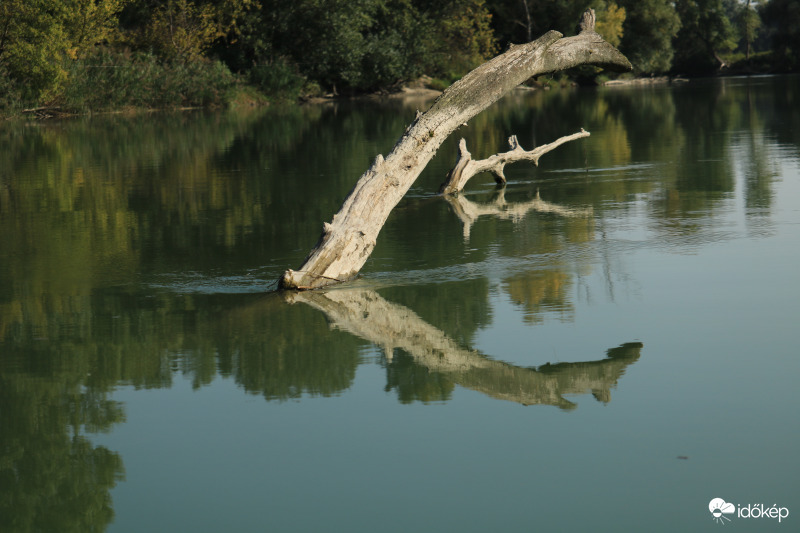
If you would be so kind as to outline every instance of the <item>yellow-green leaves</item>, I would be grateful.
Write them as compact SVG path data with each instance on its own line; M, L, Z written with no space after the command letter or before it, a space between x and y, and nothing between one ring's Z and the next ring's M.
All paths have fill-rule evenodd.
M69 42L68 54L73 60L85 56L95 44L111 41L115 38L118 25L118 15L130 0L63 0L68 6L66 14L65 26Z
M170 0L155 10L150 24L147 30L147 38L159 51L163 56L169 59L175 59L185 62L197 60L208 47L218 38L224 35L223 27L220 14L215 6L208 4L197 5L189 0Z
M31 101L46 102L55 96L67 77L65 62L79 58L97 43L107 40L117 25L116 16L129 0L4 0L0 5L0 63L23 88L25 98Z
M620 7L615 3L611 2L607 4L601 1L602 6L597 10L596 31L608 42L617 48L620 44L624 33L623 26L626 16L626 11L624 7Z

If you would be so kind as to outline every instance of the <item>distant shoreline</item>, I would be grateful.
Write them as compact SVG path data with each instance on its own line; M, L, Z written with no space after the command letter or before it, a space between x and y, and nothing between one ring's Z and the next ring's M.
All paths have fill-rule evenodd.
M402 101L404 105L421 108L441 95L443 91L430 86L430 78L423 77L401 85L392 91L379 91L371 93L344 95L329 94L297 100L270 102L266 99L231 101L228 106L188 106L155 108L143 107L139 108L127 106L119 109L106 109L99 111L76 112L62 109L58 106L45 106L29 109L24 109L12 114L0 115L0 121L20 119L33 119L38 120L71 118L94 115L111 115L115 114L127 116L161 112L175 112L205 109L227 109L264 108L283 105L322 105L348 101ZM600 83L595 87L611 88L620 87L681 84L701 79L714 79L731 77L777 75L785 74L730 72L714 76L690 77L668 75L611 80ZM539 85L541 86L519 85L516 90L538 91L551 89L552 85ZM561 88L578 85L572 81L565 84L561 83Z

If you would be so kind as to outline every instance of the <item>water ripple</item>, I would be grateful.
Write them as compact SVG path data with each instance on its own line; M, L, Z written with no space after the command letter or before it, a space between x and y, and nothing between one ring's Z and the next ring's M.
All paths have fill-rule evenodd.
M277 275L269 278L261 273L249 273L242 275L213 275L190 271L191 272L169 273L158 275L156 280L147 284L150 288L163 289L173 292L191 294L244 294L261 293L275 289Z

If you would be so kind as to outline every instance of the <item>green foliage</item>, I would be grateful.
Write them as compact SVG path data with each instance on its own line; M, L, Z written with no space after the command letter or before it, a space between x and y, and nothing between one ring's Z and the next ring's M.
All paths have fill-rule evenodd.
M526 42L551 29L573 36L580 13L590 6L597 12L596 30L629 57L637 75L651 75L672 71L705 73L732 61L734 50L749 56L770 46L776 51L772 60L758 54L761 71L774 64L784 69L800 68L800 31L794 21L800 17L800 5L792 0L751 1L740 0L447 0L432 2L422 0L245 0L4 0L0 5L0 112L7 114L25 107L62 105L74 110L108 109L121 106L223 105L237 82L231 71L257 90L283 100L324 93L356 93L390 89L426 74L437 79L441 89L512 42ZM598 69L582 69L571 73L587 80L597 77Z
M454 0L434 4L409 0L300 0L288 5L280 0L261 0L260 8L245 12L238 27L237 40L222 54L235 70L257 70L250 76L265 86L276 84L280 87L296 83L292 71L332 92L365 91L389 87L400 81L415 78L425 73L436 75L455 72L461 75L495 52L493 34L489 25L490 15L482 0Z
M690 71L707 71L727 66L721 55L733 51L737 44L737 40L734 27L729 18L722 0L678 0L675 5L681 20L682 26L675 40L676 48L675 68Z
M207 4L198 5L188 0L167 0L166 4L156 7L146 31L146 39L164 58L185 62L194 61L200 58L205 50L209 48L212 42L223 35L217 11L213 5Z
M296 62L309 77L328 87L363 87L365 80L360 65L366 49L367 34L373 22L377 7L374 2L360 0L352 2L348 0L335 0L328 2L320 0L300 0L284 8L276 21L269 16L282 7L273 2L262 2L262 10L268 10L262 17L262 25L267 25L267 33L272 35L271 49L281 54L286 53ZM271 28L268 23L275 23Z
M423 16L406 0L391 6L386 5L377 10L373 28L369 33L365 43L364 54L361 63L365 79L361 81L361 86L372 88L391 86L400 80L418 77L426 70L426 65L431 63L430 55L434 52L428 37L434 32L433 24Z
M733 4L728 10L733 12L731 20L736 27L741 38L740 48L744 50L746 58L749 61L753 44L756 40L762 26L762 22L755 5L748 0L744 3L734 2L731 0Z
M618 47L624 34L624 22L626 18L626 12L624 7L619 7L616 3L612 2L607 4L601 0L594 4L598 4L596 8L596 31L607 41L611 44Z
M8 68L4 65L0 63L0 116L6 114L10 114L21 109L22 100L22 89L14 78L10 74Z
M58 92L67 78L65 60L78 58L90 52L93 46L108 39L116 26L116 15L128 0L4 0L0 5L0 26L2 33L0 40L0 63L17 82L22 91L22 97L25 102L46 102Z
M618 4L626 10L626 17L623 27L624 33L620 47L620 51L624 53L631 62L637 74L650 74L666 72L670 69L674 55L672 41L679 29L681 22L670 0L620 0Z
M115 40L118 26L118 15L130 0L62 0L66 6L65 29L69 39L69 47L66 54L71 58L76 59L91 53L95 44Z
M468 0L454 1L437 3L438 9L432 8L424 14L430 19L436 21L434 39L430 46L434 49L438 48L438 56L434 64L440 72L458 72L461 76L496 53L497 45L490 24L491 16L483 0Z
M284 58L278 58L270 64L262 64L254 65L248 72L248 78L249 82L265 93L276 97L285 99L296 98L300 95L306 81L304 77L299 74L297 67L289 62Z
M23 91L23 98L28 101L36 99L58 86L65 79L65 74L58 61L66 52L69 45L63 23L66 13L63 3L52 4L47 0L8 0L0 4L0 26L3 30L2 42L0 42L0 64L6 68L10 76L18 80Z
M760 9L761 16L770 38L772 47L778 61L784 69L800 69L800 26L798 22L800 18L800 4L795 0L771 0Z
M498 40L504 45L511 43L523 43L531 41L549 30L556 30L568 35L574 34L580 14L588 7L589 2L573 0L490 0L487 4L493 16L493 25ZM604 0L600 1L605 4Z
M208 60L185 62L180 61L164 62L151 53L125 54L102 49L85 60L72 61L68 65L68 80L60 99L61 105L72 110L99 110L132 107L155 108L186 106L218 106L226 103L228 93L236 83L236 79L222 63Z

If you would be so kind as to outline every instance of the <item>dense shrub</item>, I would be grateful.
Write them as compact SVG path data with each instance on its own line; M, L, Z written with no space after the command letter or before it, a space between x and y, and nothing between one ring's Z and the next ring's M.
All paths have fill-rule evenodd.
M297 68L285 60L281 58L269 64L259 64L252 67L247 73L247 77L249 82L263 92L277 98L294 99L299 96L306 82L305 78L299 74Z
M229 92L237 82L236 77L219 61L201 60L191 62L163 61L150 53L124 53L102 50L87 59L71 62L67 68L68 76L60 101L63 107L73 111L100 110L134 107L155 108L190 106L213 106L226 104Z
M23 104L22 99L22 91L13 78L9 75L8 70L4 65L0 64L0 115L9 115L21 109Z
M800 18L800 3L795 0L772 0L761 7L761 16L767 26L767 30L775 56L776 65L782 70L800 70L800 26L798 22Z

